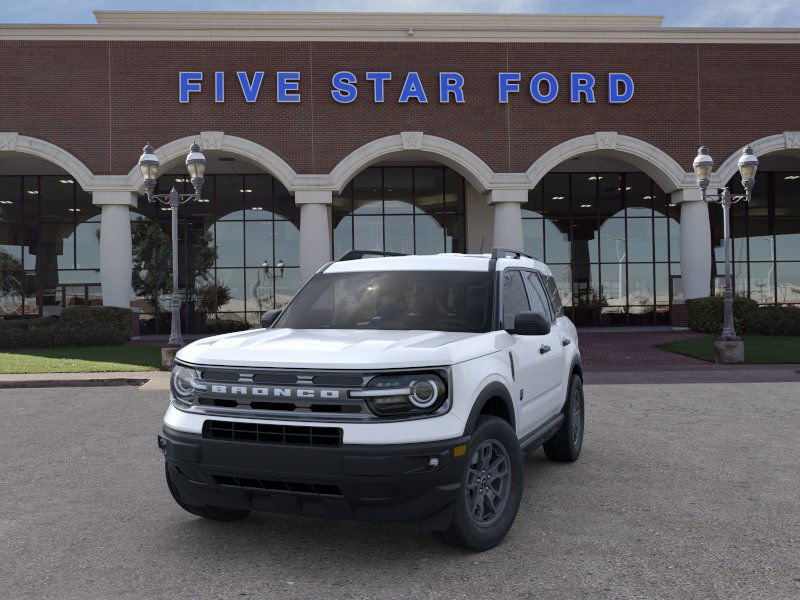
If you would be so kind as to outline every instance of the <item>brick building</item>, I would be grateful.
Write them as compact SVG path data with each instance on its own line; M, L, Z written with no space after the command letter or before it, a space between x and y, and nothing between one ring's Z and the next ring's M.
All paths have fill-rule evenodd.
M798 30L662 28L660 17L432 14L228 13L97 12L93 25L0 25L0 317L53 314L73 303L101 303L138 308L144 332L168 332L169 210L144 200L137 161L146 142L153 145L162 163L159 189L190 191L183 159L194 140L209 158L202 202L181 207L179 234L184 326L190 331L255 325L262 310L284 304L318 266L352 248L417 252L479 252L495 246L522 247L551 264L570 315L579 325L668 324L674 304L718 291L723 258L721 210L701 202L690 164L701 143L709 146L716 163L712 185L741 189L735 166L743 146L751 143L761 162L752 203L735 207L733 218L735 290L765 304L800 303L800 91Z

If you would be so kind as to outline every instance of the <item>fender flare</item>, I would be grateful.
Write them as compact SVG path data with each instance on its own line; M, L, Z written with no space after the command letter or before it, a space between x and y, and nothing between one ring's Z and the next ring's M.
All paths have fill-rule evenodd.
M491 398L498 397L503 401L509 414L511 427L516 431L516 418L514 406L510 393L503 383L495 381L486 385L478 395L474 403L466 424L464 432L467 434L473 431L479 416L484 406Z

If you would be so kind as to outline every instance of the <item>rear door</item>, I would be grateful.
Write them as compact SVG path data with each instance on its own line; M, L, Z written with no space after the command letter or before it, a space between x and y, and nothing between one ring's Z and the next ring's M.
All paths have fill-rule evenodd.
M509 349L509 356L513 366L515 390L515 402L519 402L519 434L523 436L542 424L550 415L552 400L559 382L559 374L551 372L557 368L552 357L559 344L557 336L552 333L542 336L534 336L507 334L514 339ZM531 310L542 310L541 301L537 298L531 296L523 279L523 271L516 269L506 269L502 275L501 310L503 330L513 329L514 319L518 313Z

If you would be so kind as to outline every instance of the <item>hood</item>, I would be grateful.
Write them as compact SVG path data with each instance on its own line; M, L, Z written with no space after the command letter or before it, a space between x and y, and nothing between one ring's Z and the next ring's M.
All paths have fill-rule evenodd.
M371 369L440 366L450 365L495 352L495 336L491 333L479 333L428 331L297 329L261 329L201 339L181 349L177 355L178 359L192 364L230 366L335 369Z

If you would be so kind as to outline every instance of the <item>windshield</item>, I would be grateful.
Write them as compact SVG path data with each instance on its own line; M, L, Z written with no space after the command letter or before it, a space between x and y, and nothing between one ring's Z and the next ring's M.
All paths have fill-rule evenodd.
M490 272L412 271L385 271L345 273L318 274L300 291L275 324L275 328L316 329L356 329L427 330L478 332L488 331L491 325L492 278Z

